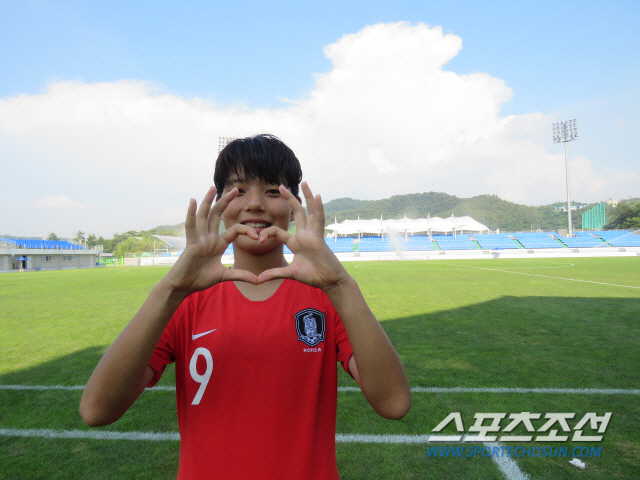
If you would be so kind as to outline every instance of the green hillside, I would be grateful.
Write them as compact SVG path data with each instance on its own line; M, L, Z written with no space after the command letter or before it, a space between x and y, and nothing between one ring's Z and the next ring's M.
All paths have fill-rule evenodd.
M359 214L362 219L379 218L395 219L403 218L405 214L410 218L426 218L428 214L433 217L469 216L482 223L494 231L498 228L502 231L527 231L532 229L553 230L567 228L567 212L556 211L552 205L536 207L521 205L503 200L495 195L482 195L469 198L459 198L455 196L437 192L427 192L393 196L387 199L367 201L348 198L335 199L324 204L327 224L333 223L336 217L338 222L348 219L357 219ZM581 225L581 215L587 208L573 212L572 216L574 228L579 229Z

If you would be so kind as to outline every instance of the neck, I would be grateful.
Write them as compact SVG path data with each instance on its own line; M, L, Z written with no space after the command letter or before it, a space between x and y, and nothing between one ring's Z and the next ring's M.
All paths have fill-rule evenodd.
M234 247L234 268L249 271L257 276L264 271L274 268L284 267L288 265L283 253L283 247L280 246L263 253L248 252Z

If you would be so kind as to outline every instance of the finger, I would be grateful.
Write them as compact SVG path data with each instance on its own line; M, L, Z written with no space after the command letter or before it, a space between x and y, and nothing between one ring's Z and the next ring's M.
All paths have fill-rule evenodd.
M324 230L325 222L324 209L320 195L313 196L312 192L307 182L302 182L301 186L307 208L307 221L309 226L316 236L324 237Z
M195 199L191 198L189 204L186 218L185 223L185 232L187 240L187 245L193 244L197 239L196 221L195 219L196 213L197 203Z
M288 267L283 267L266 270L261 273L257 278L257 285L271 280L278 279L294 279L290 266L286 266Z
M220 199L216 201L214 206L212 208L209 217L209 231L217 234L219 230L222 215L233 199L235 199L239 193L238 188L234 188L226 193L222 195Z
M245 235L255 240L259 240L259 237L255 229L246 225L240 224L235 224L223 233L220 238L222 238L227 244L231 244L236 240L239 235Z
M307 182L302 182L301 187L304 196L307 209L307 216L312 217L315 215L316 211L314 199L313 195Z
M259 237L259 242L263 243L270 238L277 238L280 243L286 244L293 236L281 228L276 226L271 226L261 231Z
M210 187L201 204L197 212L196 217L196 229L199 236L205 236L208 232L208 218L212 203L216 193L216 189L213 185L212 187Z
M302 182L301 186L307 208L308 225L316 236L324 237L324 211L319 194L315 198L307 182Z
M298 228L305 229L307 221L305 212L304 208L298 200L287 188L280 184L279 190L281 194L285 199L294 213L294 219Z
M258 284L259 282L258 277L254 274L248 271L240 269L230 268L231 269L226 269L223 275L223 281L240 281L253 284Z
M314 232L318 235L324 237L325 223L325 216L323 204L320 194L319 194L314 197L315 207L315 219Z

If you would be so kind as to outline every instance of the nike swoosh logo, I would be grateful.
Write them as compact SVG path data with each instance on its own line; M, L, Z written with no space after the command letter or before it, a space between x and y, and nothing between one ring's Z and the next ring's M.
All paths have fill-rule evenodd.
M217 330L218 329L214 329L212 330L198 334L193 334L192 332L192 341L197 339L203 336L213 332Z

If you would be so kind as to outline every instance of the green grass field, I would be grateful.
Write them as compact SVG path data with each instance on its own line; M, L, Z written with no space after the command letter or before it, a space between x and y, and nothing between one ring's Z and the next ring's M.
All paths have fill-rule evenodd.
M499 442L502 447L566 447L569 456L510 456L523 474L533 479L640 479L640 256L624 258L354 262L346 264L401 356L414 389L412 410L402 421L387 421L376 416L358 391L339 391L337 434L363 434L375 439L387 435L428 435L448 414L459 411L467 434L477 413L507 413L499 425L504 429L510 422L508 414L524 412L541 413L541 419L532 423L537 430L545 423L544 414L570 412L577 414L568 424L571 429L589 412L613 414L600 442L571 442L573 432L563 432L559 423L551 427L570 438L561 442ZM120 421L106 428L88 429L78 416L79 390L46 389L40 390L14 389L5 386L83 386L105 349L135 313L154 284L168 269L161 267L117 267L98 269L0 274L0 421L0 479L169 479L177 477L178 441L121 440L78 438L73 432L177 432L174 391L147 391ZM433 456L432 447L482 447L483 443L337 443L339 470L343 479L502 479L505 475L491 457L478 454L466 458ZM568 463L574 446L598 450L599 456L579 457L588 465L584 471ZM454 391L458 388L561 389L551 393L533 392ZM542 435L550 432L531 433L521 424L509 435ZM343 372L339 379L341 387L353 387L355 383ZM174 375L169 369L162 379L162 385L172 385ZM456 435L453 422L438 434ZM584 435L599 435L586 424ZM585 393L582 389L602 389L601 393ZM62 432L71 432L69 438L59 438Z

